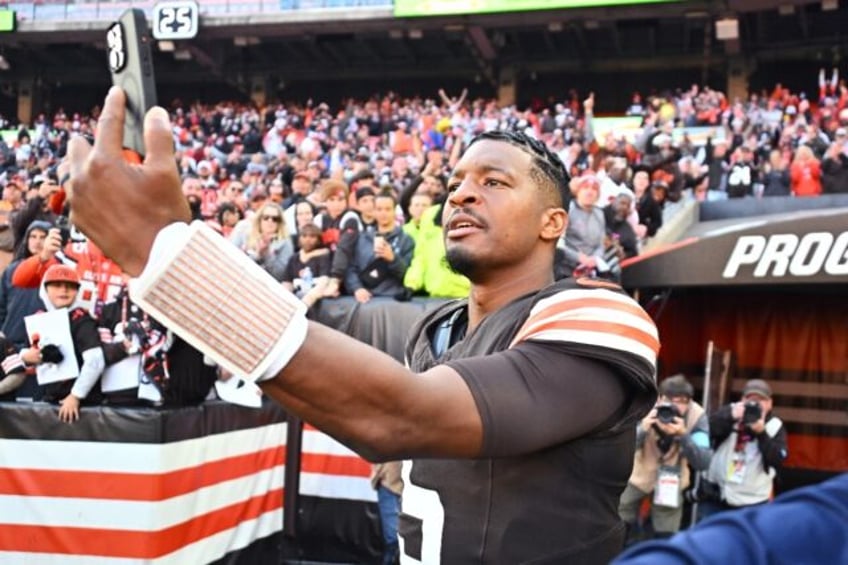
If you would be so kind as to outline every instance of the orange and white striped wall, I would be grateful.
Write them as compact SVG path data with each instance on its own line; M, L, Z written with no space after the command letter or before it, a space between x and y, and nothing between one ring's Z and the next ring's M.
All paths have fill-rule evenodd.
M176 565L209 563L283 529L283 510L286 424L281 422L162 444L22 439L0 439L0 564L79 565ZM369 481L370 464L328 436L308 426L303 434L300 487L302 495L373 502L377 499Z

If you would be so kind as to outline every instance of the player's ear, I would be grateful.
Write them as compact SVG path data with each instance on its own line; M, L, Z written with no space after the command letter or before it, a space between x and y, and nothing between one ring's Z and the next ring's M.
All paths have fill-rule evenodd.
M542 214L541 223L540 238L546 241L555 240L562 236L567 226L568 218L567 214L564 209L551 207L544 210Z

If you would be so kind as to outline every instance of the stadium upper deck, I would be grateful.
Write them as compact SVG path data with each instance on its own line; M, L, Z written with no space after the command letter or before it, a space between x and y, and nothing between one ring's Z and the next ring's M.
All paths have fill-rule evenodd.
M191 95L215 99L253 96L336 99L343 95L363 97L375 91L395 90L404 94L431 93L441 86L453 91L468 87L472 95L499 96L525 102L533 98L561 97L568 88L598 91L611 112L625 107L633 90L661 89L691 82L714 85L732 94L781 82L799 91L809 83L810 63L830 67L839 62L848 42L842 30L848 27L848 7L829 0L745 0L685 0L557 10L399 17L393 15L403 0L201 0L199 35L190 41L175 42L170 51L158 50L154 56L161 98ZM59 104L84 109L96 101L109 83L104 54L106 25L132 5L152 13L155 1L43 1L0 3L17 12L18 26L14 33L0 33L0 52L9 69L0 70L0 113L18 113L22 97L27 108L51 110ZM738 39L718 39L715 22L725 18L737 19ZM625 0L598 0L611 5Z

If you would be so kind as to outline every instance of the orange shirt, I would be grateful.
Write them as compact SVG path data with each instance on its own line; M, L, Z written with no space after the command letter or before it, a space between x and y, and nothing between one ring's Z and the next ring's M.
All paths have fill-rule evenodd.
M64 249L65 256L76 262L76 268L81 280L79 299L80 305L87 309L92 315L96 317L98 303L103 304L113 301L125 283L123 271L109 259L91 242L69 242ZM30 288L39 288L44 274L49 267L60 262L55 257L43 263L36 254L20 262L12 276L12 284L17 287Z
M391 148L394 155L400 155L411 154L413 151L413 140L411 135L405 131L398 129L393 133L393 139Z
M797 161L793 162L790 168L790 174L792 193L796 196L816 196L820 195L822 191L821 180L821 171L819 162L815 160L803 162Z

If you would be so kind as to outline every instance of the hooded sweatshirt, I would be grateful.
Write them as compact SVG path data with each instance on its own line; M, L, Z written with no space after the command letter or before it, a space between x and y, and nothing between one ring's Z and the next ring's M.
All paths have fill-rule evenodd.
M45 308L39 296L39 288L25 288L13 286L12 281L12 276L20 262L32 256L27 245L29 236L33 230L41 230L46 234L52 226L49 222L36 220L27 227L25 234L16 251L11 264L4 270L0 279L0 329L17 351L27 346L28 340L23 318Z

